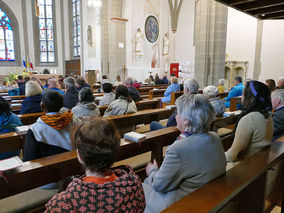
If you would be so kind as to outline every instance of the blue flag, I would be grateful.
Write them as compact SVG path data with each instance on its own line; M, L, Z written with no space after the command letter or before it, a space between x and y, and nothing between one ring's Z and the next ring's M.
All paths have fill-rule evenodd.
M26 69L27 68L25 60L23 60L23 65Z

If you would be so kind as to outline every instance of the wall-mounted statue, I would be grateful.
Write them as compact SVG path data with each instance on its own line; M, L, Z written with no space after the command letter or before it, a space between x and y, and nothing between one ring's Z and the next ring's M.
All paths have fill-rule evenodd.
M137 56L143 56L142 41L143 43L143 35L140 28L139 27L135 36L135 41L136 45L135 52Z
M170 42L169 35L170 34L166 33L164 38L163 39L163 54L162 52L163 56L169 56L169 50Z
M87 42L89 46L92 46L93 45L92 32L92 28L89 24L88 26L87 33Z

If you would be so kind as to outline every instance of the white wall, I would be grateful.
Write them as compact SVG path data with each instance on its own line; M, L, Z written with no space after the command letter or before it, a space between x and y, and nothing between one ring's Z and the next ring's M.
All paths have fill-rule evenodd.
M229 55L228 60L237 61L247 61L249 62L248 66L248 70L247 77L253 77L254 61L255 55L256 37L257 23L257 19L253 17L229 7L228 10L228 15L227 36L226 53Z
M276 80L280 77L284 77L284 58L283 60L284 52L284 20L266 20L268 21L264 21L263 32L262 48L261 61L261 73L259 79L260 81L264 81L267 79L272 79Z

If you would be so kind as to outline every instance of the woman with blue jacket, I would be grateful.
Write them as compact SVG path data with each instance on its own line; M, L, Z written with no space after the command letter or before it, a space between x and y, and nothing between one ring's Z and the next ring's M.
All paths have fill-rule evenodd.
M172 77L171 80L171 84L166 90L164 94L165 97L164 97L161 99L163 103L168 102L170 102L171 98L171 94L172 92L176 92L180 91L180 87L178 83L178 79L176 77Z

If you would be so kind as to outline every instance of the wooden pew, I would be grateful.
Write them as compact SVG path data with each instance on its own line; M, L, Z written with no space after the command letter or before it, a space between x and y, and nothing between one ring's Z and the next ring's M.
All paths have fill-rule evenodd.
M284 147L284 143L277 142L273 142L271 147L266 148L255 154L249 157L228 171L223 175L208 183L172 205L162 212L177 212L181 213L190 212L269 212L277 204L277 200L283 192L283 179ZM267 201L270 200L270 205L265 205L265 201ZM283 202L277 205L282 205L282 212L284 207ZM282 189L278 187L282 185Z
M156 90L149 90L149 100L153 100L153 98L162 97L164 96L164 91L165 93L166 89L160 89Z
M44 112L41 112L37 113L32 113L20 115L17 116L22 120L20 121L24 124L22 125L29 125L35 123L37 119L41 116L45 114Z
M78 174L82 174L81 166L78 161L76 151L68 152L39 159L31 161L25 162L23 166L6 172L4 174L6 180L0 177L0 199L20 193L40 186L66 178L68 176ZM163 146L166 146L172 143L180 133L177 129L173 127L163 129L147 133L146 132L147 139L139 144L130 142L129 142L121 138L121 147L115 161L120 161L141 154L152 151L152 158L156 158L159 164L163 154L162 151ZM156 151L160 149L160 152Z
M230 106L230 111L236 111L237 109L237 104L241 103L241 97L233 97L232 99L231 97Z
M182 91L178 92L175 92L171 93L171 99L169 103L163 103L162 106L164 108L168 105L175 105L175 102L177 98L184 94L184 92Z
M3 96L3 98L9 101L14 100L19 100L24 99L27 97L24 95L20 95L18 96Z

